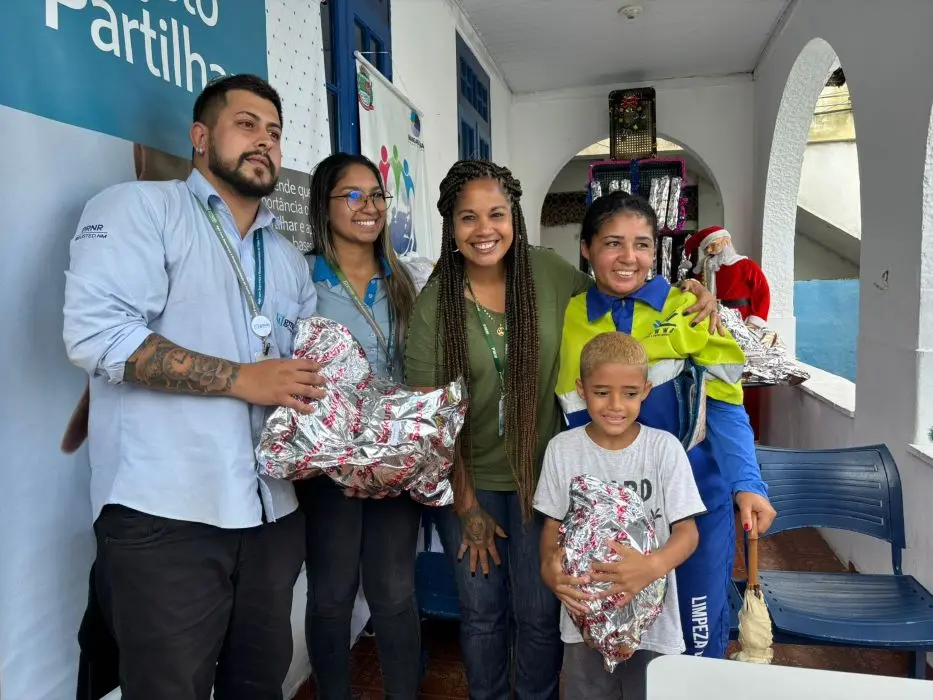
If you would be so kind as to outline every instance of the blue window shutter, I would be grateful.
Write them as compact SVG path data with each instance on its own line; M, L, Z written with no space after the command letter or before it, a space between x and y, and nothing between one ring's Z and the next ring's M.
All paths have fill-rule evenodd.
M458 95L458 111L460 123L459 136L459 151L461 159L491 159L491 133L490 80L488 75L458 32L456 38Z
M355 51L359 33L363 43L364 56L388 78L392 80L391 43L391 11L390 0L327 0L334 60L333 71L333 83L327 86L335 97L333 101L336 113L336 145L338 150L354 153L360 153L360 139L358 113Z

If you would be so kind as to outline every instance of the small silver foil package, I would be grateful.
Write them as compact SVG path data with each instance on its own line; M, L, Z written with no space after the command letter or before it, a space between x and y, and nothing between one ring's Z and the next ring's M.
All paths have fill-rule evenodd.
M620 189L628 194L632 194L632 184L630 178L623 178L620 182Z
M609 184L609 192L613 192L621 190L621 182L618 180L611 180Z
M297 321L294 356L320 362L327 392L325 399L305 401L316 409L311 414L300 414L292 408L278 407L268 416L256 450L259 472L265 476L292 481L325 475L344 488L355 489L369 496L392 497L407 490L415 501L432 506L450 505L454 500L449 479L457 438L463 425L467 408L466 390L461 379L424 395L374 375L360 346L345 327L333 321L317 316Z
M688 278L690 274L692 266L691 260L686 253L682 252L682 257L677 270L677 277L676 282L679 283Z
M672 271L672 259L673 239L669 236L664 236L661 240L661 250L660 273L668 282L672 281L671 275Z
M601 183L597 180L592 180L590 183L590 190L591 200L594 201L603 195Z
M570 490L571 506L559 529L560 544L564 549L563 569L566 574L577 577L587 574L594 563L620 561L620 556L606 544L608 540L615 540L644 555L656 551L659 546L652 519L640 497L631 489L619 483L605 481L589 475L580 475L571 480ZM617 607L619 595L587 602L590 612L583 616L576 616L575 621L590 644L601 652L606 670L611 673L618 663L631 657L639 647L642 636L652 625L662 610L667 589L667 576L651 583L623 607ZM593 583L582 587L588 593L599 594L612 586L608 583Z
M732 335L745 354L746 360L743 376L743 383L750 385L797 385L809 379L809 375L788 353L774 331L766 327L747 326L737 311L719 304L719 312L723 325Z

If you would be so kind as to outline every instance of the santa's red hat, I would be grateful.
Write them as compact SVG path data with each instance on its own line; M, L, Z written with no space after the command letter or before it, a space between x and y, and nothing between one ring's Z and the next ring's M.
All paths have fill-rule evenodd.
M684 246L684 255L691 256L699 249L703 248L710 243L721 238L730 237L729 231L720 226L710 226L695 233L687 240Z

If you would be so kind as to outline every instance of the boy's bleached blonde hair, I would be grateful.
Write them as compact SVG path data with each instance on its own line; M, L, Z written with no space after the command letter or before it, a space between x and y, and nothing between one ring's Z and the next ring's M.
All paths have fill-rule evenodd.
M581 379L586 379L599 364L614 363L642 367L647 377L649 361L646 350L642 344L630 335L620 332L606 332L596 336L586 343L581 353L580 368Z

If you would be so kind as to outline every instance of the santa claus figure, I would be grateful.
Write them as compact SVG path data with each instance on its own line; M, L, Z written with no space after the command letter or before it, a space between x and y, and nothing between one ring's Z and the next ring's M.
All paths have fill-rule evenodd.
M730 234L723 227L713 226L699 231L687 240L684 249L685 256L692 256L696 251L698 259L693 271L726 307L732 308L739 312L746 324L761 327L766 326L770 305L770 289L766 278L759 265L745 256L737 254L732 244ZM707 279L710 275L714 276L713 280Z

